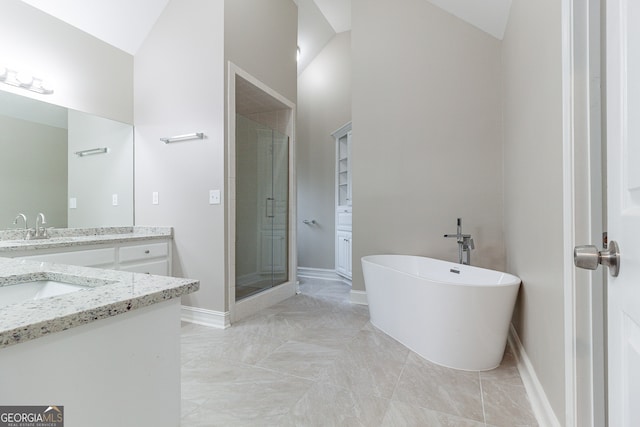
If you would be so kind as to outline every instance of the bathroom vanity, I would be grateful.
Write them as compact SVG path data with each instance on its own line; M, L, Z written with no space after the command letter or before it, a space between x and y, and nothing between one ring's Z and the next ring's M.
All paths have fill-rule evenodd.
M122 232L104 229L98 234L55 236L41 241L0 240L0 292L0 401L5 405L64 405L67 426L91 426L136 425L177 426L180 419L180 297L198 290L199 281L146 274L170 267L171 229L130 229ZM64 265L48 261L64 262L77 265ZM80 264L108 267L90 268Z
M26 240L22 238L24 231L16 230L0 232L0 256L81 266L112 269L167 276L171 275L171 250L172 228L168 227L107 227L101 228L66 229L53 229L49 231L50 237L46 239L34 240Z

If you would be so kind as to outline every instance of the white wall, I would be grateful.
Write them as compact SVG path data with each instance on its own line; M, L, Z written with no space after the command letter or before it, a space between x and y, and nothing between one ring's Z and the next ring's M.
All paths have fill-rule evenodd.
M456 232L456 217L463 217L464 232L472 234L476 247L472 254L472 264L504 270L502 175L502 133L500 41L423 0L352 0L353 91L353 240L354 290L364 290L360 259L364 255L379 253L399 253L421 255L457 261L457 245L454 239L444 239L442 234Z
M135 58L136 190L136 224L173 226L175 234L173 271L175 275L198 278L201 282L201 291L183 298L183 304L217 312L228 312L225 241L226 237L225 164L225 80L226 59L232 60L241 67L284 95L295 99L295 33L296 7L290 0L280 0L274 4L254 1L192 0L171 0ZM207 139L168 144L161 143L158 138L203 131ZM208 205L209 189L222 189L223 203L219 205ZM159 192L159 205L152 205L152 192ZM285 52L290 50L292 56L290 60Z
M330 134L351 120L351 32L344 32L334 36L319 54L305 69L298 78L297 159L298 205L298 265L302 267L328 269L335 269L335 142ZM315 219L318 224L311 226L301 223L305 219Z
M296 53L297 25L297 7L292 0L225 0L224 14L225 18L224 36L225 50L225 61L230 61L290 101L295 103L297 96L297 89L296 82L297 76Z
M24 227L22 220L16 225L11 224L18 213L23 213L27 216L30 228L34 228L36 215L40 212L44 213L48 222L47 226L67 227L66 201L67 197L67 133L66 129L0 115L0 229Z
M76 198L76 208L68 210L68 227L73 228L83 227L128 226L133 225L133 160L133 127L130 125L72 110L68 114L68 198ZM76 152L95 148L107 148L107 153L79 157ZM117 195L117 206L113 204L113 195Z
M173 274L177 276L198 278L201 282L200 291L183 298L183 304L221 312L225 312L225 257L224 246L225 230L224 205L208 205L209 189L224 189L224 48L223 44L224 18L224 0L171 0L135 57L135 153L136 159L135 182L135 224L174 226ZM165 144L158 138L203 131L205 139ZM159 192L159 205L152 205L152 192Z
M6 85L0 83L0 89L74 109L128 123L133 123L133 60L132 56L93 37L18 0L3 0L0 16L1 63L9 68L28 71L51 82L55 92L50 95L42 95Z
M561 4L552 0L531 1L514 0L503 42L504 107L505 231L507 269L521 278L523 282L513 321L520 338L557 417L561 422L564 418L565 393L563 284L562 141L562 73Z

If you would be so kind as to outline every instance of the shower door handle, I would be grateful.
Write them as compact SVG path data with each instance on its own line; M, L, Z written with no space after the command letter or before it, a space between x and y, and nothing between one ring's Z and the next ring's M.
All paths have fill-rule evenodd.
M275 199L273 198L268 197L267 199L266 197L265 210L265 216L268 218L273 218L275 217L274 212L274 203Z

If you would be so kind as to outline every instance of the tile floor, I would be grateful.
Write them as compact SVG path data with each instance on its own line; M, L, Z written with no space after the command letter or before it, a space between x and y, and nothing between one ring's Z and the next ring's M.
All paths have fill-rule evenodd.
M499 369L482 373L458 371L441 367L424 360L369 324L367 307L349 304L349 286L337 281L304 279L300 286L302 293L223 330L185 323L182 328L182 427L211 426L419 426L431 427L446 426L537 426L513 357L508 351Z

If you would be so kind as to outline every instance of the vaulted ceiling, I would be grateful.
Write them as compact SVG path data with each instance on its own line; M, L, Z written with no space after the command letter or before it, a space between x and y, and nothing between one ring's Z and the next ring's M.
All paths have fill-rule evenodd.
M112 45L133 55L139 48L169 1L164 0L21 0ZM299 27L298 44L301 50L301 55L298 67L300 73L335 34L351 29L351 0L293 0L299 7ZM512 0L424 0L428 1L499 39L503 37Z

